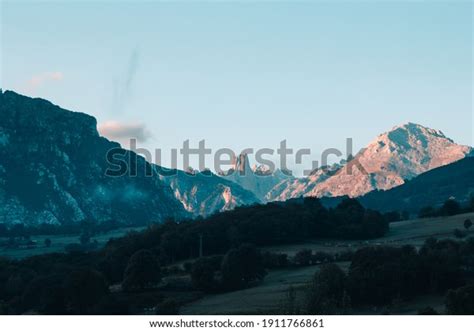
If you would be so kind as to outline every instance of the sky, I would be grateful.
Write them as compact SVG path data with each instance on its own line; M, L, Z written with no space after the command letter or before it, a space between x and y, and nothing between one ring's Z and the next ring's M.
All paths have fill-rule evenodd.
M1 4L0 87L26 95L44 98L66 109L87 113L97 117L101 133L118 141L131 134L138 138L138 145L151 150L162 149L162 163L170 165L170 148L180 148L187 138L192 148L203 138L210 149L229 148L237 153L245 148L277 148L283 139L293 149L310 148L314 154L305 163L318 159L324 149L337 148L345 153L346 138L353 138L355 151L364 146L379 134L408 121L441 130L458 143L474 146L472 104L473 86L472 2L350 1L257 2L253 1L223 2L81 2L3 2ZM290 161L290 168L301 169Z

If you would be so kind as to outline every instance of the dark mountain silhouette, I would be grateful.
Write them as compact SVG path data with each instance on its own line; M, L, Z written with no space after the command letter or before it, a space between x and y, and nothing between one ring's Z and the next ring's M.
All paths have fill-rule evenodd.
M364 206L381 211L407 211L413 213L417 213L422 207L431 206L435 207L439 206L449 198L453 198L462 203L467 201L474 192L474 157L467 157L454 163L428 171L408 181L404 184L386 191L373 191L358 199Z
M180 218L188 214L175 198L171 189L156 176L151 178L145 177L145 171L137 171L137 176L112 177L104 175L108 166L106 158L107 151L113 148L120 149L120 145L98 135L96 119L91 116L62 109L45 100L26 97L9 91L0 94L0 221L7 224L20 223L35 225L40 223L57 224L65 224L87 220L100 222L113 220L120 223L133 224L141 224L153 221L161 221L168 217ZM146 162L143 158L137 157L137 169L145 168ZM128 160L133 153L123 150L123 159Z

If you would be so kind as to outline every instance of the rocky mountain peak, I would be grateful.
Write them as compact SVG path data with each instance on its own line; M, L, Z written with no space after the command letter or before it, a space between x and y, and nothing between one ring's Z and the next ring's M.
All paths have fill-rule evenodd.
M273 189L271 193L271 200L283 200L300 196L346 196L356 197L374 190L386 190L402 184L407 180L432 169L455 162L471 154L472 147L455 144L452 139L446 137L442 131L433 129L409 122L394 127L390 130L379 135L372 141L351 160L337 171L324 173L320 170L312 173L309 177L295 180L281 184Z
M250 163L247 153L242 153L234 159L234 163L232 167L233 170L241 175L244 175L249 174L253 172Z

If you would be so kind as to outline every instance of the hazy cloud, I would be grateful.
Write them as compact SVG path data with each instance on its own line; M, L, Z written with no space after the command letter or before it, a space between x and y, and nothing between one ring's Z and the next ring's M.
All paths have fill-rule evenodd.
M28 92L33 92L48 82L53 81L61 81L64 77L62 72L45 72L40 74L32 76L27 82L26 84L26 88Z
M151 133L147 129L145 125L140 123L122 123L114 121L107 121L109 122L102 123L98 125L98 130L100 134L106 137L111 140L116 141L120 143L125 146L128 146L130 139L135 138L139 142L144 142L151 138Z
M119 79L117 79L114 83L113 97L112 104L112 112L123 112L127 105L132 95L133 91L133 85L139 63L139 54L138 49L134 49L131 54L127 64L126 69Z

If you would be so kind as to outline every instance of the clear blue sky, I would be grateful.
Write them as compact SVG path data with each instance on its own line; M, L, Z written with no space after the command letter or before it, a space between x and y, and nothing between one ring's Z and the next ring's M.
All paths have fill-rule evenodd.
M205 138L210 148L230 147L237 152L244 148L276 147L284 138L292 148L311 148L317 157L323 148L344 146L346 137L352 137L358 149L381 133L398 124L409 121L439 129L459 143L473 145L472 94L472 15L472 2L405 2L327 3L319 1L294 3L289 1L278 3L253 2L215 3L158 2L126 3L94 2L62 3L2 2L1 87L29 95L45 98L65 108L92 114L101 123L112 121L145 129L149 134L142 144L149 148L163 148L165 162L170 148L181 146L183 140L190 139L192 145Z

